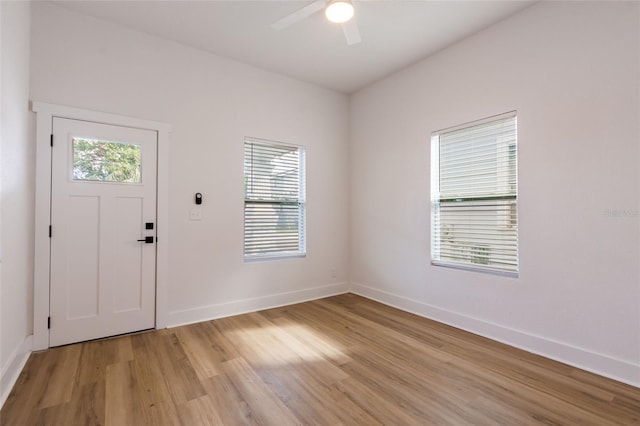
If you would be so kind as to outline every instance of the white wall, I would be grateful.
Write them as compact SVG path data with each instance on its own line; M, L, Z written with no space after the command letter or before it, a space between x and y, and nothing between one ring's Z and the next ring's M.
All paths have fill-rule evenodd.
M351 276L355 292L540 353L640 385L639 165L640 123L640 5L636 2L544 2L542 2L354 95L351 104ZM513 110L518 110L519 166L520 277L516 279L430 266L430 135L432 131Z
M347 242L348 204L347 167L348 103L346 96L92 18L49 4L35 3L32 8L32 50L31 99L164 122L174 127L170 139L169 190L170 214L169 233L169 323L176 324L306 299L348 290L348 257ZM304 145L307 151L307 257L303 259L248 263L243 262L243 143L245 135ZM203 194L202 221L189 221L189 210L194 207L193 198L196 191Z
M1 1L0 6L1 23L0 52L1 81L0 85L1 109L0 117L1 137L1 177L0 194L1 216L0 237L0 364L1 368L0 383L0 405L4 402L11 387L22 367L30 350L30 337L32 330L33 302L32 298L33 282L34 177L34 145L30 137L29 114L29 52L30 30L30 4L26 2L11 2Z

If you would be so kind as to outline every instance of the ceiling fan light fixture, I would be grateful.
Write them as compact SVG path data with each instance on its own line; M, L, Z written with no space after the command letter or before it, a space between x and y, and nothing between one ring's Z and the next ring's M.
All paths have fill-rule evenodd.
M354 8L350 0L330 0L327 4L325 11L325 15L327 19L331 22L340 24L348 21L353 18L354 12Z

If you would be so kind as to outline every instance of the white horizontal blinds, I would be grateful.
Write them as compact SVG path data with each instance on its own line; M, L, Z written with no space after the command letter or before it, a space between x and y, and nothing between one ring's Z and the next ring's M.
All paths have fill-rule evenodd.
M499 117L434 135L432 153L438 156L437 184L432 191L432 222L433 230L432 253L434 261L464 265L476 268L516 273L518 269L517 200L517 133L515 112Z
M253 257L304 254L304 151L299 147L283 145L254 139L246 139L244 150L245 202L244 251L245 257Z

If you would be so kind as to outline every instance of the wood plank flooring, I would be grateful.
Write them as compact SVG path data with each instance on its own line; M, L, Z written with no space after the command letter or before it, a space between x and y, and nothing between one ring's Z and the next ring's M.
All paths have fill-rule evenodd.
M0 425L187 425L468 425L640 425L640 389L620 383L352 295L348 294L315 301L181 327L66 346L33 354L0 413Z

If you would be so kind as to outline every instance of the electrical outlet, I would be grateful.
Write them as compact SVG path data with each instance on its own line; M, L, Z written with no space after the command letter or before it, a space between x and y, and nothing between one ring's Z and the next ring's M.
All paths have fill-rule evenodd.
M190 212L190 220L193 221L198 221L202 220L202 214L200 209L191 209Z

